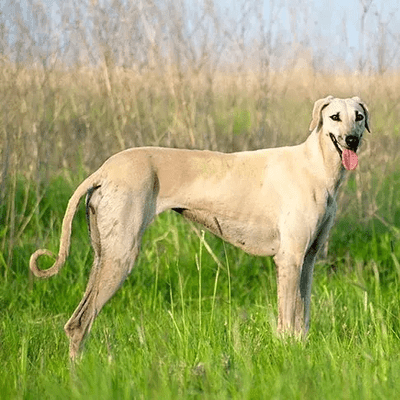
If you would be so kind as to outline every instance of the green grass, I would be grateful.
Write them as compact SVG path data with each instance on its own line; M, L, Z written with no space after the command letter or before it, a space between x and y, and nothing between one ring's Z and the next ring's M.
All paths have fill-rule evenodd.
M399 319L400 249L397 220L400 208L398 174L389 177L395 189L389 200L395 224L386 226L372 218L362 223L348 213L339 218L332 232L328 257L316 264L313 292L311 330L306 342L276 337L276 283L275 268L271 259L250 256L207 233L196 235L190 225L173 213L162 214L146 233L140 258L129 278L100 314L85 345L83 356L74 368L69 365L67 339L62 328L82 297L92 260L83 207L75 218L71 251L67 264L58 276L44 281L33 279L28 270L29 255L39 246L57 250L61 223L66 204L73 188L64 178L55 179L43 193L27 181L18 180L15 184L14 234L11 244L8 223L0 231L0 272L2 277L0 283L0 392L3 399L94 399L171 398L298 399L309 398L332 399L389 399L400 393L400 323ZM0 207L1 220L5 222L10 215L10 204L4 202ZM352 181L343 189L351 193ZM380 215L393 222L388 212ZM42 194L40 204L36 199L37 193ZM49 267L51 259L40 264Z

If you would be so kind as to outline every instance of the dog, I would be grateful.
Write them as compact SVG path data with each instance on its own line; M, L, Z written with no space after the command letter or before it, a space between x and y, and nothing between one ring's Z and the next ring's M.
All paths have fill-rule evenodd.
M37 259L41 255L54 256L49 250L38 249L30 258L30 268L37 277L44 278L57 274L65 262L69 252L72 221L82 196L86 195L86 209L92 246L95 254L94 261L84 296L64 328L70 342L70 356L73 360L79 353L81 342L91 329L94 320L104 305L122 284L132 269L139 252L143 234L156 215L170 208L189 220L197 222L219 237L253 255L272 256L277 267L278 291L278 331L298 336L306 335L309 327L312 277L317 252L324 244L335 217L337 193L346 171L356 169L358 162L357 152L365 129L369 130L369 112L364 102L358 97L340 99L329 96L315 102L310 127L311 133L304 143L295 146L231 153L151 147L134 148L122 151L109 158L102 166L79 185L69 201L63 221L58 255L53 266L45 271L38 268Z

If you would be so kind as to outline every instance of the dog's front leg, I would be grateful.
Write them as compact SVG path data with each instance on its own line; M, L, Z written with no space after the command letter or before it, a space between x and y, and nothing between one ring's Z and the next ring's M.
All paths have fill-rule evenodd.
M295 260L294 258L280 255L274 257L277 268L278 284L278 332L293 334L300 336L306 334L307 328L307 324L305 318L308 313L306 309L309 305L309 299L306 298L304 291L301 290L302 274L302 260Z

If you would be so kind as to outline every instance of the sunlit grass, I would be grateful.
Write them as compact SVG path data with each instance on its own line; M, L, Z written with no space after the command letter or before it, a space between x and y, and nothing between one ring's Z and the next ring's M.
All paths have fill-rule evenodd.
M358 398L362 399L391 398L400 390L400 372L399 272L394 263L400 259L399 241L390 229L372 221L346 233L344 227L348 220L340 218L332 233L328 257L316 264L312 301L312 321L308 341L283 340L276 335L276 279L272 259L250 256L207 233L196 235L191 225L173 213L162 214L145 234L141 255L130 277L100 314L85 345L82 357L74 368L69 365L67 340L62 327L80 300L85 287L92 258L82 209L78 214L74 226L71 254L66 265L57 277L43 281L30 278L27 265L30 252L35 249L39 236L42 245L56 250L64 207L72 188L62 180L56 180L47 190L41 202L40 214L32 218L22 233L20 246L14 248L13 265L0 285L0 361L3 367L0 382L1 398L104 398L282 398ZM27 215L36 205L33 190L26 209ZM20 181L15 189L19 193L27 182Z

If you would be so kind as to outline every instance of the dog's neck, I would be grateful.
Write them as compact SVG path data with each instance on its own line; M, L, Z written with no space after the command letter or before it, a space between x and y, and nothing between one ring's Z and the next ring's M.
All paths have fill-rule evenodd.
M321 129L318 132L317 127L310 135L304 143L305 150L307 158L309 161L309 167L314 171L318 171L317 177L323 177L326 189L331 195L335 196L340 185L345 175L345 169L342 164L341 158L334 146L328 134ZM323 174L321 170L321 169L323 169Z

